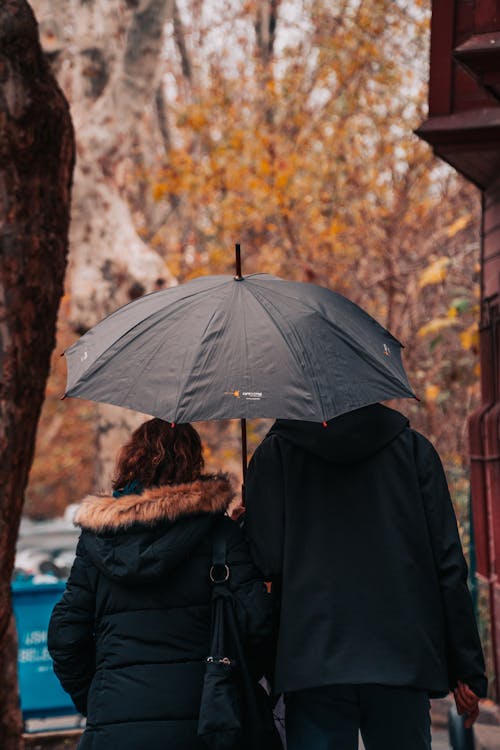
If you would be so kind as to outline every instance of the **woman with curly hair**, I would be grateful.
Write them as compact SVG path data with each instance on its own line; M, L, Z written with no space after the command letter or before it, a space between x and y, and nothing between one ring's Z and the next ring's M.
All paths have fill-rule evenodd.
M230 586L234 591L261 577L251 560L239 526L224 515L234 495L226 475L207 476L202 474L204 464L200 437L190 424L173 426L157 418L141 424L119 454L112 496L89 496L82 501L74 521L81 528L76 557L62 600L56 605L50 622L48 642L56 673L77 708L88 719L79 750L140 750L195 750L207 747L197 735L200 700L210 640L211 590L209 574L212 558L212 539L216 525L223 525L230 571Z

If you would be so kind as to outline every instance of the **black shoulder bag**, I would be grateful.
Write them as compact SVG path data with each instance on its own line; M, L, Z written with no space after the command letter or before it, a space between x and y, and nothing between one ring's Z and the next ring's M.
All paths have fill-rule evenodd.
M222 523L217 522L214 534L212 565L210 569L210 578L213 584L212 599L212 624L210 653L206 660L206 668L199 714L198 735L213 750L282 750L282 743L275 726L270 699L263 687L257 683L248 666L239 625L236 617L234 595L228 584L231 573L227 560L226 540Z

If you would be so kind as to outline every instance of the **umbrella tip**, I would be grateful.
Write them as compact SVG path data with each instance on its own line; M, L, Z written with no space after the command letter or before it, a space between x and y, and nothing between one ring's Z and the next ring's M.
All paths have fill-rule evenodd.
M243 277L242 276L241 253L240 243L236 243L235 246L235 260L236 274L233 278L237 281L241 281Z
M67 397L66 393L64 393L60 398L61 401L66 399Z
M170 426L171 426L172 429L175 428L176 424L175 422L171 422Z
M327 423L328 422L324 421L323 420L322 425L325 429L327 427Z

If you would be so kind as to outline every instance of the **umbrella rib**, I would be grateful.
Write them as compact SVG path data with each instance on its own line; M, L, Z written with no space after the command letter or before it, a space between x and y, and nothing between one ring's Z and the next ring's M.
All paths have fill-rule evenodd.
M146 366L151 362L163 345L164 341L168 336L170 332L167 330L164 336L160 338L158 345L156 346L151 354L143 364L142 368L138 368L136 376L131 384L128 388L123 400L127 400L129 396L132 391L136 386L138 382L143 375L143 371Z
M88 379L88 377L94 376L99 369L103 366L101 359L107 354L110 349L127 336L131 334L134 330L147 321L148 321L161 311L155 310L153 313L138 321L119 336L111 341L109 345L98 355L87 370L81 374L76 385L80 384ZM70 348L78 346L81 344L83 337L73 344ZM126 395L130 394L130 388ZM133 385L137 383L137 378Z
M138 382L143 375L144 369L149 365L163 345L166 339L170 334L170 330L167 330L164 335L160 339L157 345L145 362L142 363L142 367L138 369L135 377L129 386L123 398L124 401L128 400L131 393L135 388ZM141 321L129 329L126 333L119 337L116 341L118 341L131 332L136 327L145 321L151 319L157 314L162 314L166 308L160 308L151 315ZM189 298L197 295L192 294L182 298L173 303L174 305L178 302L184 302ZM176 406L172 421L175 421L177 408ZM92 368L92 374L94 374L98 368ZM212 291L213 288L202 291L204 292ZM179 395L177 399L177 404L180 399Z
M190 375L197 361L198 356L204 336L217 312L216 305L214 307L202 333L197 347L194 348L194 351L189 368L186 371L186 375L182 384L178 387L176 402L172 419L173 422L177 421L177 415L179 407L179 403L181 402L185 387L190 378ZM169 332L167 332L161 343L162 344ZM184 303L187 298L186 297L181 299ZM205 291L212 291L213 287ZM154 354L155 354L159 347L157 347ZM192 297L196 295L188 295Z
M99 361L115 344L128 335L136 328L152 318L160 312L163 312L166 308L201 294L208 293L233 279L228 276L226 281L222 283L214 284L209 287L201 289L185 295L163 307L152 312L131 325L116 338L114 338L106 348L101 352L97 356L90 367L79 377L79 381L86 379L86 377L94 374L100 367ZM153 295L166 294L171 290L178 290L179 286L159 291L151 292L145 295L138 300L124 304L101 320L91 331L94 332L103 324L109 321L110 318L117 315L126 308L130 308L131 305ZM79 339L65 350L64 354L68 354L71 350L75 350L83 345L87 333Z
M279 332L285 344L295 356L302 356L307 364L316 393L317 400L320 405L324 420L326 419L323 401L317 382L313 366L307 351L303 344L302 338L295 329L290 326L290 330L298 341L300 345L300 352L292 346L291 341L280 324L271 315L268 309L262 302L263 298L276 312L282 321L284 318L280 310L264 295L260 298L250 284L248 288L256 300Z
M321 287L317 285L310 285L323 290L330 295L334 296L341 300L346 306L351 307L363 314L392 338L397 344L403 348L403 344L387 329L378 322L375 318L354 302L345 296L326 287ZM295 296L280 290L273 288L272 293L279 296L295 302L299 301L303 306L308 308L313 313L317 315L334 326L336 324L319 311L319 309L310 303L305 296L301 296L300 300ZM252 281L252 286L259 288L262 292L267 291L267 286L259 284L258 281ZM285 285L295 284L300 285L307 285L301 282L288 281L280 278L279 280ZM255 274L252 276L265 276L265 274ZM338 333L343 333L340 328ZM268 298L263 294L266 299Z
M195 349L189 368L186 368L186 374L182 385L179 387L176 402L174 414L174 422L177 418L177 415L184 393L186 385L190 380L192 371L197 363L199 355L205 335L218 311L217 304L219 304L219 300L216 300L206 325L199 339L198 345ZM226 313L226 318L229 311L229 307ZM232 276L230 281L234 283ZM233 297L234 295L234 289L233 291Z
M351 340L345 335L342 329L332 320L323 315L320 311L309 304L305 300L304 304L311 312L319 317L329 325L333 327L336 333L346 345L358 356L360 356L358 349L353 345ZM388 370L382 367L374 356L368 350L363 350L363 354L374 369L394 384L401 387L401 381L398 377ZM341 295L338 295L352 306L360 310L395 341L403 349L401 342L371 316L352 302ZM276 292L272 292L284 297L290 298L290 295L280 292ZM264 293L263 298L276 309L271 300L270 301ZM409 390L414 395L410 386ZM292 296L291 299L296 299Z

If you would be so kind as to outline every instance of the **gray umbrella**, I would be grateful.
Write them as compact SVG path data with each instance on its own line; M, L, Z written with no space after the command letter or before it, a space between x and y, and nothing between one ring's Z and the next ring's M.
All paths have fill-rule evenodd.
M317 285L288 281L266 274L239 276L207 276L144 296L125 305L92 328L65 352L68 368L66 395L122 406L175 423L228 418L282 418L325 422L340 414L385 399L414 396L401 361L401 344L366 312L341 295ZM246 466L245 424L243 420L243 470Z
M91 329L65 352L68 368L66 395L113 404L150 414L171 422L260 417L326 421L340 414L383 399L414 396L401 361L401 344L369 315L343 296L317 285L287 281L265 274L256 274L239 279L228 276L205 276L175 287L148 294L124 306Z

